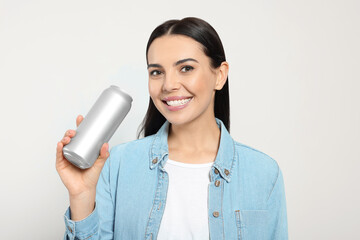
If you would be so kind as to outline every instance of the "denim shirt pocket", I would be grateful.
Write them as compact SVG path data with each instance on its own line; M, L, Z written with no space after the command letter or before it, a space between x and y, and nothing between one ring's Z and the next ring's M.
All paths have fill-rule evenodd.
M260 240L266 239L270 236L267 236L267 231L269 219L268 210L236 210L235 213L238 240L251 240L253 239Z

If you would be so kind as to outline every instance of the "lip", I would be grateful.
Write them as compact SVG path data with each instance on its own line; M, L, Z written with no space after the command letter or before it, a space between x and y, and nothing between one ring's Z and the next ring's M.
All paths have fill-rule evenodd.
M185 99L192 98L192 96L169 96L171 97L166 97L161 100L163 101L167 101L180 100Z
M163 101L163 103L167 108L168 110L173 111L177 111L182 109L186 107L192 102L193 98L192 96L191 99L191 100L186 103L186 104L178 106L171 106L167 105L166 101ZM179 99L183 99L185 98L181 98ZM170 101L169 99L168 101Z

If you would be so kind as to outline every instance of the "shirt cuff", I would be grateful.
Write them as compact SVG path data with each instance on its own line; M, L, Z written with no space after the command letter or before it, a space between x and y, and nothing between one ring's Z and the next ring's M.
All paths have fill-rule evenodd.
M99 224L99 220L97 208L95 202L95 208L91 214L84 219L79 221L75 221L71 220L70 212L70 208L69 206L64 215L65 225L66 229L66 233L69 238L69 239L74 240L75 238L80 239L87 239L89 238L96 233L97 233Z

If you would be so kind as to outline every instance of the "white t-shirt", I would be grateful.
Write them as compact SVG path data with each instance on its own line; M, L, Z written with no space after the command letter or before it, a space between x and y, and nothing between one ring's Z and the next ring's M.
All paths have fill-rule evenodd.
M191 164L179 162L168 159L164 167L169 177L169 182L166 203L157 239L160 240L209 240L208 215L208 187L210 180L210 169L214 162L199 164Z

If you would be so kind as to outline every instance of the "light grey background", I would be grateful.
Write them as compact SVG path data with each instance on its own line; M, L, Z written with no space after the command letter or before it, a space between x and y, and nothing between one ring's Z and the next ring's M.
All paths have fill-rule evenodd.
M145 49L148 38L155 27L168 19L196 16L208 21L218 32L222 40L230 67L229 76L231 107L231 134L236 140L266 153L277 160L284 174L287 202L290 239L360 239L359 227L360 113L360 56L360 1L322 1L318 0L276 1L163 1L52 1L42 0L26 1L2 0L0 4L0 102L1 106L0 143L2 155L0 171L1 196L0 201L0 239L61 239L64 231L63 215L69 203L67 193L55 169L55 154L56 144L67 129L74 129L77 114L85 115L103 89L114 84L128 91L134 98L132 109L110 142L110 146L135 139L137 130L147 108L148 97Z

